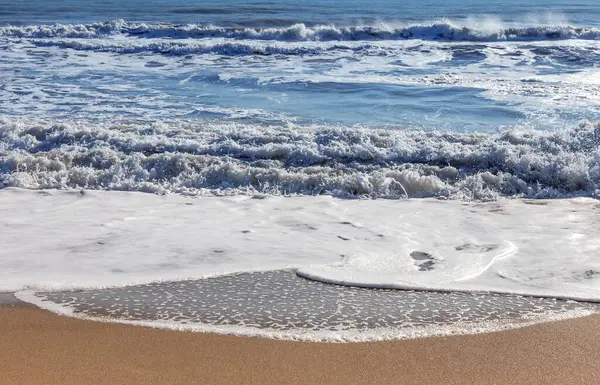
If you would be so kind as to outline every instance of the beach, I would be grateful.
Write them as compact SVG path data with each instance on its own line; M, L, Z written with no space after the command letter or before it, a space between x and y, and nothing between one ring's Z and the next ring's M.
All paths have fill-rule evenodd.
M596 315L494 333L370 343L310 343L173 331L82 320L61 316L24 304L0 305L0 373L4 384L146 384L465 384L595 384L600 382L600 346L596 343L600 337L600 316Z
M203 0L53 1L18 0L0 6L0 385L337 384L600 384L600 13L597 0L518 0L342 1Z

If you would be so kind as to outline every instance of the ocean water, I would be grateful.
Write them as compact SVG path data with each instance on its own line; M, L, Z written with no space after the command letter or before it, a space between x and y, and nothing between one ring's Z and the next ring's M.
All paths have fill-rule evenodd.
M591 301L600 301L598 218L600 179L600 7L592 0L357 1L246 1L136 0L125 2L0 0L0 226L0 291L33 290L20 296L38 302L35 291L102 288L168 280L195 279L227 273L294 268L300 277L349 286L468 292L489 292ZM559 304L549 318L569 313Z
M600 186L599 129L593 123L600 119L599 11L594 1L547 1L543 2L491 1L345 2L312 1L301 4L289 2L195 2L179 1L109 2L0 2L0 185L33 188L81 188L221 195L257 191L269 194L323 194L378 197L435 196L474 199L494 199L500 196L548 197L582 195L595 196Z
M379 0L371 2L351 1L309 1L301 5L287 0L272 2L197 2L179 1L157 1L107 2L100 5L93 1L0 2L0 69L0 114L7 116L38 116L112 121L124 119L160 120L175 119L231 120L252 123L361 125L380 128L491 132L519 125L543 129L560 128L599 117L598 102L597 41L600 37L599 11L594 1L486 1L428 1L398 2Z

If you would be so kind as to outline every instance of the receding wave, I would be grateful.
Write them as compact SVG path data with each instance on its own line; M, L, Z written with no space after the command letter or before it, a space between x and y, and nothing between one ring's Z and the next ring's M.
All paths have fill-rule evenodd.
M140 191L159 193L173 192L212 195L235 194L328 194L344 197L439 197L487 200L504 196L554 197L581 195L600 196L600 124L583 123L570 129L551 132L516 129L497 134L415 131L324 126L261 126L194 120L148 123L96 123L88 121L57 121L2 118L0 124L0 186L31 188L77 188Z
M238 28L191 24L180 25L164 23L144 24L127 22L125 19L91 24L64 24L23 26L6 26L0 28L0 36L18 38L95 38L118 35L152 38L223 38L292 41L341 41L418 39L431 40L468 41L504 41L508 40L523 41L576 39L595 40L600 39L600 29L568 26L545 26L505 28L489 28L483 29L460 25L444 20L426 24L418 24L398 28L386 25L372 26L344 26L324 25L308 27L302 23L283 28Z

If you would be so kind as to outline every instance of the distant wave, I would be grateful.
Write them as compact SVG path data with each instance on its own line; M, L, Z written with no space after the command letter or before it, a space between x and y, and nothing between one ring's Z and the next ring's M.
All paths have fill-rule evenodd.
M150 24L131 23L124 20L117 20L92 24L65 24L26 26L10 26L0 27L0 37L25 38L97 38L115 35L122 35L149 38L171 38L175 39L192 38L220 38L295 41L346 41L415 39L461 41L524 41L573 39L596 40L600 39L600 29L568 26L545 26L510 28L486 29L456 25L448 21L440 21L427 24L418 24L400 28L384 26L355 26L339 27L331 25L308 27L303 24L297 24L284 28L243 28L223 27L191 24L179 25L162 23Z
M76 188L142 191L158 193L174 192L212 195L235 194L327 194L343 197L438 197L487 200L503 196L556 197L580 195L600 197L600 124L585 123L567 130L552 132L513 130L495 134L408 131L325 126L301 127L247 125L194 120L141 124L50 121L0 118L0 187L47 188Z

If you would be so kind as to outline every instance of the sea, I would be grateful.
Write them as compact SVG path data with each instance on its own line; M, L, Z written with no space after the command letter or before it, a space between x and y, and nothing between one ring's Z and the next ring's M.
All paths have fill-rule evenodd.
M368 288L439 291L455 295L480 293L600 302L600 241L595 231L600 224L600 11L597 0L384 0L360 1L166 0L94 1L88 0L0 1L0 226L0 290L22 293L18 297L61 312L79 315L93 307L73 298L72 290L107 290L134 284L154 285L158 282L182 282L180 294L202 289L185 287L203 277L224 277L222 285L232 287L227 274L244 274L240 282L275 282L301 298L317 289L294 280ZM478 301L470 301L439 324L422 322L382 325L351 326L361 317L349 316L352 322L284 324L264 323L265 312L207 319L190 315L184 322L163 309L143 317L113 309L110 313L122 322L161 322L165 327L202 329L295 339L368 340L512 327L510 321L488 316L509 305L503 300L470 327L449 326L447 319L462 319ZM586 306L536 303L523 305L530 319L554 319L587 310ZM138 290L172 290L162 306L179 293L170 284ZM294 313L312 318L310 304ZM239 296L257 289L240 284ZM276 318L287 318L284 305ZM254 310L262 309L258 292Z

